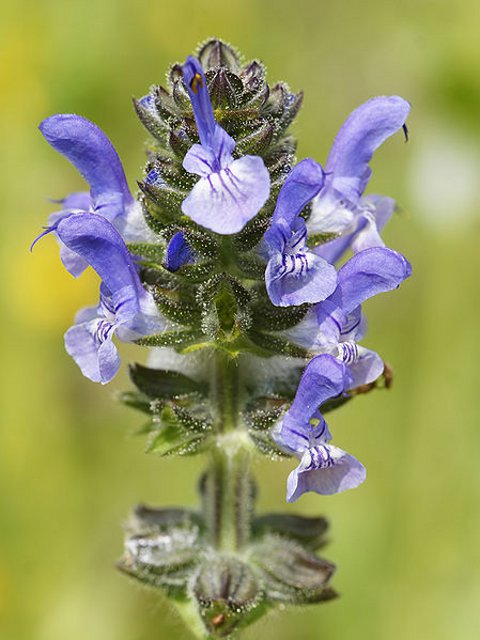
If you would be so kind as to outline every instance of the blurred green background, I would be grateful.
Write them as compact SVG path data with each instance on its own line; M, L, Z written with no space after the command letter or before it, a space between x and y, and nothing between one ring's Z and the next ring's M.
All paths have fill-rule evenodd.
M404 208L385 231L387 244L405 253L414 265L414 277L398 291L367 304L371 331L365 344L379 351L396 369L394 389L358 399L331 417L336 443L360 458L369 469L369 480L358 490L328 498L307 496L294 506L284 505L285 480L292 463L261 462L262 481L259 508L327 515L332 521L331 542L325 554L339 565L335 585L343 597L325 606L275 614L245 632L245 639L414 640L469 640L479 637L480 565L480 439L478 397L479 240L480 112L480 14L476 0L337 1L291 0L226 2L220 0L128 1L2 0L0 30L0 141L2 278L1 357L2 423L0 433L0 637L4 640L132 640L190 638L159 593L143 590L112 568L122 548L121 523L132 505L140 501L161 505L196 504L194 477L203 465L200 459L163 460L143 454L143 441L130 435L143 418L115 403L114 391L128 387L125 371L106 389L86 381L63 349L62 335L78 307L95 302L97 281L90 273L76 282L61 268L54 238L45 239L31 256L27 248L53 208L46 199L84 188L75 170L45 143L36 127L43 118L57 112L77 112L97 122L114 142L133 187L142 170L144 133L133 112L130 97L143 95L152 83L163 82L168 63L183 59L201 40L214 35L232 42L249 58L258 57L267 64L270 81L285 79L294 90L305 90L305 103L294 129L300 140L298 154L324 161L334 135L349 112L372 95L397 93L412 101L409 145L398 134L377 152L369 191L393 195ZM134 349L124 348L125 360L140 357Z

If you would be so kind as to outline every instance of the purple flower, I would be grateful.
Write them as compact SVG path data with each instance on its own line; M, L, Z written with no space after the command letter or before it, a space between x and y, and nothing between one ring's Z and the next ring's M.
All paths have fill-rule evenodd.
M184 158L183 165L186 170L201 177L182 204L183 213L199 224L217 233L226 235L238 232L258 213L268 199L270 187L270 176L261 158L257 156L247 156L234 160L232 154L236 143L215 120L204 73L199 61L189 55L183 69L183 76L191 101L200 141L191 147Z
M127 242L145 241L152 240L152 235L145 222L139 204L135 202L128 187L122 164L111 142L97 126L81 116L70 114L57 114L43 121L40 125L40 130L49 144L68 159L78 170L90 186L90 193L82 192L70 194L63 202L63 211L52 214L49 219L49 227L54 226L60 219L73 213L88 212L102 215L112 223ZM65 245L61 245L61 258L68 271L76 277L82 273L88 264L83 259L68 249Z
M312 212L307 224L310 233L341 233L341 237L319 247L314 251L330 262L335 262L350 245L355 252L368 248L383 245L379 232L394 211L394 203L391 199L378 196L361 198L371 176L370 161L376 149L388 138L403 127L406 131L405 124L411 105L399 96L384 96L371 99L359 107L349 116L336 137L327 160L325 172L326 176L324 187L312 203Z
M182 266L186 264L192 264L195 260L195 254L185 238L184 234L180 231L173 235L167 247L166 254L166 267L169 271L174 272L178 270Z
M401 254L383 247L377 247L362 251L354 255L338 272L338 284L334 292L325 300L315 305L297 326L285 332L287 338L315 353L329 353L348 367L353 387L372 382L383 372L384 365L382 360L376 353L356 344L364 337L366 326L361 310L361 304L371 297L397 288L411 273L411 266Z
M327 400L342 394L349 385L348 372L344 365L330 355L320 355L311 360L304 372L293 403L281 421L274 429L272 435L281 448L300 459L299 465L290 474L287 481L287 501L294 502L305 492L312 491L323 495L336 493L356 487L365 480L366 471L362 464L352 456L336 446L329 444L331 436L327 425L318 408Z
M322 188L324 181L324 174L321 166L311 159L305 159L296 165L290 173L280 191L270 227L265 234L261 251L266 254L268 261L265 276L267 292L273 304L277 306L293 306L305 303L314 303L325 299L335 290L337 279L336 270L325 260L308 249L306 244L307 232L305 221L299 216L305 206Z
M95 382L107 383L115 376L119 369L120 359L116 348L112 341L114 334L122 341L129 342L165 329L165 322L160 316L152 296L142 287L134 261L118 231L103 216L87 213L62 217L50 231L56 231L61 242L69 249L78 255L98 273L102 280L99 306L82 309L75 318L75 324L65 333L65 344L67 352L71 355L85 376Z

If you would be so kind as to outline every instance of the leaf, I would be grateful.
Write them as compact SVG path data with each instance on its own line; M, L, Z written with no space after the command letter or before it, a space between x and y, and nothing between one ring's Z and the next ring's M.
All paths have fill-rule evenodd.
M201 554L201 538L203 523L199 515L191 511L179 509L152 509L141 505L136 508L128 524L128 535L125 541L125 553L117 566L122 571L143 583L155 587L162 587L177 594L185 591L186 586Z
M249 434L252 441L259 452L272 459L277 459L284 458L289 455L281 450L271 437L269 433L252 429L250 429Z
M141 532L162 531L167 531L173 527L178 527L190 530L197 528L203 529L204 525L203 521L199 513L188 509L178 508L155 508L142 504L138 504L134 509L128 524L128 530L133 534L137 534Z
M118 395L118 399L125 405L143 412L144 413L151 414L151 399L145 394L134 391L129 391L127 392L122 392Z
M179 372L149 368L137 363L129 367L130 378L137 388L144 394L150 398L173 398L178 396L195 393L203 395L206 392L205 385L197 382Z
M146 448L146 453L152 453L164 456L178 455L183 456L196 454L205 441L205 435L187 434L184 429L171 425L161 429L155 433Z
M303 318L311 306L307 304L291 307L274 307L264 294L252 308L252 324L257 330L278 331L288 329L299 323Z
M127 243L127 247L130 253L135 256L139 256L143 258L153 262L157 264L161 264L163 262L165 253L165 247L163 244L133 243Z
M143 346L154 347L172 346L179 350L184 350L188 347L202 338L202 332L198 329L187 329L183 330L178 330L166 331L137 340L136 343Z
M211 428L211 422L196 417L192 415L187 411L174 405L166 404L161 410L158 415L158 423L157 429L153 431L146 450L149 453L155 453L163 456L168 455L191 455L197 452L202 445Z
M254 329L248 332L248 337L257 345L274 355L284 355L296 357L305 358L308 356L308 351L278 336L258 331Z
M253 532L255 536L263 536L267 533L277 533L284 537L293 538L309 548L313 550L317 549L325 543L325 535L329 525L327 520L323 517L309 517L287 514L280 514L274 513L260 516L254 519L252 526Z
M260 543L253 546L252 551L252 561L256 563L261 571L266 592L267 599L293 604L306 604L318 602L336 597L335 592L327 585L335 569L334 565L318 557L294 541L272 534L265 536Z

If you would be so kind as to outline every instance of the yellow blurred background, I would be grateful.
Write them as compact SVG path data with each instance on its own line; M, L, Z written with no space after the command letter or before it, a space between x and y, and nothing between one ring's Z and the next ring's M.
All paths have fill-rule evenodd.
M326 515L332 522L331 543L324 553L340 567L334 582L343 597L328 605L275 614L245 632L244 639L413 640L470 640L480 637L480 499L479 350L478 346L480 242L480 12L476 0L363 0L274 0L172 0L0 1L0 171L2 299L1 331L2 417L0 432L0 639L5 640L135 640L190 638L160 593L141 589L112 568L122 549L121 524L132 505L140 501L161 505L196 504L194 478L202 466L201 458L164 460L143 454L144 441L131 435L143 418L115 403L114 392L128 387L125 362L145 355L125 347L123 373L106 389L87 381L64 351L62 335L78 307L95 302L97 282L91 273L74 282L61 266L54 238L46 238L31 255L27 248L54 207L47 200L85 187L74 169L43 140L36 127L42 119L56 112L77 112L97 122L117 147L133 189L141 172L145 134L132 109L131 96L141 97L152 83L163 83L168 64L183 58L208 36L222 37L240 48L247 58L259 58L267 65L270 82L284 78L294 90L305 90L305 103L294 129L299 138L298 156L324 161L335 133L349 112L372 95L397 93L412 101L409 144L397 134L376 153L369 190L394 196L404 209L385 230L386 243L404 253L414 265L414 277L398 291L367 304L370 326L366 345L379 351L396 369L394 389L358 399L330 417L336 443L355 455L368 466L369 480L358 490L325 499L311 494L292 507L284 504L285 480L292 463L261 462L260 508Z

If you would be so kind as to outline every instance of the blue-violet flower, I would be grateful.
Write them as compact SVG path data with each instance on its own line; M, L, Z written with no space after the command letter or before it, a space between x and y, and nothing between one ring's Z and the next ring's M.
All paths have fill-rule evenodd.
M336 269L321 257L310 251L306 244L307 230L305 222L299 215L305 206L320 190L324 183L324 173L320 165L308 157L296 165L290 173L280 191L270 227L264 235L261 251L268 259L265 275L267 292L272 303L277 306L294 306L306 303L315 303L325 299L334 291L337 281Z
M146 224L139 205L131 195L120 159L108 137L96 125L85 118L72 114L58 114L44 120L39 127L41 132L49 144L68 159L78 170L90 186L90 193L84 192L73 193L63 200L63 209L51 215L49 219L49 230L61 219L73 213L88 212L102 215L112 223L127 242L147 241L154 242L155 238ZM76 277L82 273L88 265L84 260L61 243L61 259L68 271Z
M399 96L381 96L370 99L355 110L346 120L335 139L328 157L325 169L326 176L324 186L312 203L312 212L307 224L310 233L336 233L342 236L318 247L316 252L332 263L339 259L350 245L355 252L375 246L383 246L379 231L394 211L394 203L392 199L379 196L361 198L371 176L369 163L376 149L388 138L403 127L406 132L405 124L411 105Z
M55 231L61 242L70 250L77 254L96 271L102 280L99 306L82 309L75 318L75 323L65 334L65 348L80 368L84 376L95 382L107 383L118 373L120 360L117 350L112 341L114 333L122 341L129 342L165 329L166 323L159 313L152 296L142 285L133 259L119 233L108 220L96 214L84 213L62 217L49 231Z
M167 246L165 259L166 267L169 271L174 272L184 265L193 263L195 260L195 256L194 252L188 243L183 232L179 231L173 235L168 245Z
M222 127L216 123L203 69L197 59L189 56L183 67L183 76L191 101L200 142L189 149L183 161L183 166L188 173L198 174L200 178L182 204L182 212L199 224L217 233L226 235L238 232L258 213L268 199L270 188L270 175L262 159L257 156L245 156L234 160L232 154L235 147L235 142Z
M303 374L293 403L282 419L273 429L272 436L280 447L300 459L300 463L290 474L287 481L287 500L294 503L304 492L313 491L320 494L331 494L354 488L365 480L366 471L363 465L351 455L336 446L329 444L331 434L319 408L325 401L341 394L350 386L347 370L344 365L330 355L319 355L311 360Z
M329 353L347 366L353 387L372 382L383 372L384 364L378 354L357 344L364 336L367 327L361 311L361 304L375 295L395 289L411 274L411 267L408 261L400 254L388 248L378 247L364 250L356 254L338 270L338 284L334 292L324 301L313 306L297 326L284 332L288 339L308 349L314 353Z

